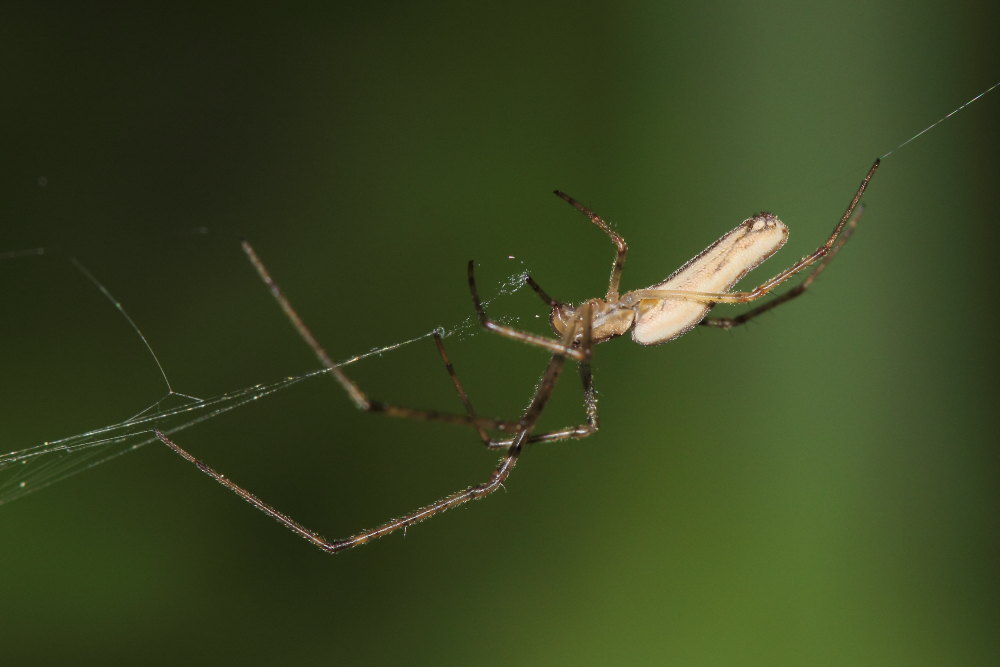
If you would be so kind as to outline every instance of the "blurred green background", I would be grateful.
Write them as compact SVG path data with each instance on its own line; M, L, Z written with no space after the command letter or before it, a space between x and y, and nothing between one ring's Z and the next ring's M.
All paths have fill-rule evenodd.
M386 4L216 8L146 3L131 10L67 4L5 8L0 34L3 69L0 252L45 246L47 255L3 259L2 452L121 421L162 397L164 383L132 330L68 259L75 256L120 300L150 340L177 391L204 397L310 370L317 366L246 264L237 239L249 237L334 358L343 358L445 326L454 331L471 312L463 271L473 257L487 293L526 267L555 297L573 302L604 293L611 251L605 238L549 191L562 188L611 220L632 246L624 287L653 284L739 221L761 209L776 211L793 229L789 245L758 277L780 269L824 240L872 161L1000 78L996 46L997 6L978 3L662 3ZM597 348L595 368L604 428L593 439L530 448L502 493L357 550L327 557L250 508L161 447L149 446L0 508L0 639L4 664L300 664L308 662L424 664L665 663L683 665L994 665L1000 656L995 268L999 91L888 158L866 197L868 208L856 237L807 296L731 333L701 329L667 346L643 349L625 340ZM177 434L179 443L330 538L346 535L485 478L497 459L462 429L359 415L332 382L320 377ZM540 351L465 330L447 339L455 363L481 413L513 416L525 405L547 357ZM429 340L349 368L374 396L408 405L459 409ZM526 289L491 302L492 314L545 334L544 308ZM578 382L569 374L543 424L560 427L580 420Z

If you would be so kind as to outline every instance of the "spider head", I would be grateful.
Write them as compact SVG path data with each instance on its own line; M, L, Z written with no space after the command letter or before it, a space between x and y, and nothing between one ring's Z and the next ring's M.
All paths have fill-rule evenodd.
M553 330L558 336L562 336L567 328L576 318L576 308L570 304L561 303L553 307L550 316L550 324Z

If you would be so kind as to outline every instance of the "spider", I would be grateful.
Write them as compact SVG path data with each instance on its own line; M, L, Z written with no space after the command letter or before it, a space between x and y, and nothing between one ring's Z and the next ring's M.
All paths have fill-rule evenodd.
M478 416L448 357L440 333L434 333L434 343L466 413L450 414L398 406L373 400L333 362L289 302L247 240L241 243L246 255L300 336L360 410L405 418L450 422L473 427L487 448L505 452L487 480L454 493L400 517L342 539L330 540L307 528L199 460L157 429L154 433L165 445L241 498L324 551L335 554L412 525L471 500L482 498L497 490L511 473L529 443L585 438L597 431L599 424L594 385L590 368L593 346L632 331L633 341L646 346L672 341L697 326L733 328L804 293L834 257L855 229L864 207L857 205L880 163L875 160L829 237L814 251L750 291L730 292L737 282L783 246L789 230L775 215L765 212L748 218L655 286L619 294L619 284L628 249L626 242L602 218L559 190L554 193L582 213L608 237L617 250L606 295L575 306L552 299L529 275L526 282L551 309L550 321L557 338L550 338L499 324L488 317L479 296L474 275L474 261L468 262L467 277L474 308L483 327L504 337L548 350L552 354L535 392L520 418L511 422ZM568 358L576 362L583 388L586 423L573 427L535 434L535 428ZM753 302L812 265L805 279L791 290L736 317L715 318L705 317L714 305ZM498 440L489 435L490 429L507 436Z

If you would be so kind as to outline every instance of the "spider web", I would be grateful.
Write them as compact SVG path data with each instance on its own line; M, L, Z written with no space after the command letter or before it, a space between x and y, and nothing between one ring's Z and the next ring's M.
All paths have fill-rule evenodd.
M231 390L208 398L195 397L174 390L159 359L141 330L107 288L80 263L70 258L80 273L100 291L129 324L154 361L167 391L164 396L136 414L122 421L108 424L83 432L44 441L40 443L0 453L0 505L4 505L75 475L159 441L154 434L154 428L168 434L177 433L292 387L311 378L329 373L324 368ZM382 356L438 334L444 337L476 335L479 331L478 321L471 315L449 327L437 327L413 337L377 347L336 362L338 367L344 367L374 356ZM521 271L510 275L495 287L493 296L485 300L487 304L499 297L513 294L525 284L527 272ZM0 252L0 260L46 255L44 247Z

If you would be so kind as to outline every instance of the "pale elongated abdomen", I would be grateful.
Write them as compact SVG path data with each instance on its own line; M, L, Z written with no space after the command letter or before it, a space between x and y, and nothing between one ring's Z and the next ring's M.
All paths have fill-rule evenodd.
M728 292L745 275L776 252L786 241L789 229L774 214L762 213L746 220L723 236L660 283L652 286L647 290L676 290L718 293ZM704 318L712 305L679 297L669 298L644 298L640 301L639 315L632 333L634 341L646 346L670 341L690 330Z

